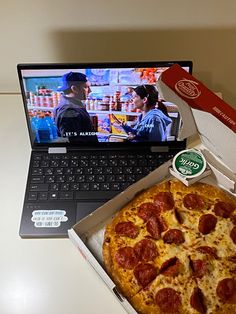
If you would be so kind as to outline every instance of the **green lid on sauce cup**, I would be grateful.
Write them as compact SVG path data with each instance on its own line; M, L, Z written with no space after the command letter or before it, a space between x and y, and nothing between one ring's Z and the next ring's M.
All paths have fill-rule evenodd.
M191 150L186 150L182 151L175 155L174 160L173 158L172 166L175 172L186 178L193 178L199 176L205 171L206 167L206 162L205 158L202 153L196 150L190 149Z

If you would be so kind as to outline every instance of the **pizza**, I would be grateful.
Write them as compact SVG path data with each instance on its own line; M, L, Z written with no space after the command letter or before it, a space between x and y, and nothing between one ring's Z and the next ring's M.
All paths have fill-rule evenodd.
M106 270L122 293L140 314L177 313L195 314L200 313L214 314L219 313L236 313L236 198L229 193L215 186L198 182L188 187L175 179L165 181L139 193L134 199L121 209L106 227L103 245L103 257Z

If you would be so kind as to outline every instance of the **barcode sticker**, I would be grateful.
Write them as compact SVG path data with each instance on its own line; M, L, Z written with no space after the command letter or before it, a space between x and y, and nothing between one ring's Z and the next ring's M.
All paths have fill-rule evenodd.
M66 222L68 219L68 217L64 215L66 215L66 211L64 210L36 210L32 212L32 216L31 220L34 222L34 226L37 228L55 228L60 227L61 223L62 222Z

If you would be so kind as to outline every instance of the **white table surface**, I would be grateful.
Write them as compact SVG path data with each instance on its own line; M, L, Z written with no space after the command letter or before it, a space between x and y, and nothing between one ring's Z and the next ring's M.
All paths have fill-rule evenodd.
M1 177L0 184L0 210L1 214L0 243L1 252L0 257L0 314L121 314L126 313L117 300L98 276L73 245L69 239L20 239L19 234L19 228L31 149L27 129L21 95L0 95L0 173Z

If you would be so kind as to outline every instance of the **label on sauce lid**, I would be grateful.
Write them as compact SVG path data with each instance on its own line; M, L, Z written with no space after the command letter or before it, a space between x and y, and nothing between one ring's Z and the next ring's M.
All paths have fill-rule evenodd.
M174 160L173 158L172 166L175 172L186 178L193 178L199 176L205 171L206 167L206 162L205 158L201 152L192 149L190 150L186 150L182 151L175 155Z

